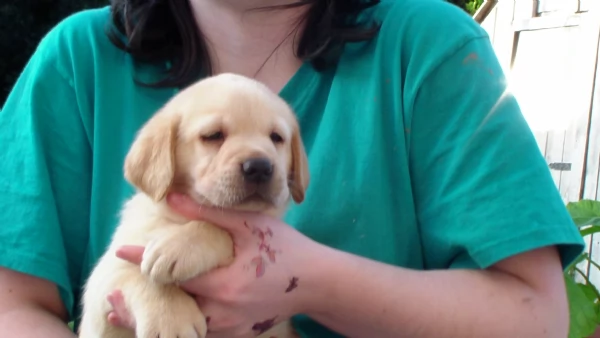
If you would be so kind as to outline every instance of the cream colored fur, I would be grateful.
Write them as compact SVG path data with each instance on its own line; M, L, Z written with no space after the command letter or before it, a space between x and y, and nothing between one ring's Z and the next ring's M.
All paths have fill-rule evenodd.
M293 112L282 99L258 82L238 75L223 74L200 81L180 92L141 128L125 160L125 178L138 189L138 193L124 204L120 221L109 247L97 264L86 284L83 299L83 315L79 333L80 338L197 338L206 336L205 317L192 297L178 288L175 284L229 263L233 260L233 244L228 232L205 222L188 220L170 210L164 199L168 191L186 193L199 203L208 206L257 211L279 217L283 214L291 197L298 203L303 201L309 178L306 156ZM270 183L260 187L246 184L240 170L242 161L254 157L268 158L274 165L274 173ZM106 321L110 308L106 296L116 289L122 290L127 308L136 320L136 331L113 327ZM146 247L141 267L124 261L115 256L115 252L121 245L142 245ZM295 337L289 322L283 322L260 337ZM284 142L278 142L273 133L280 135Z

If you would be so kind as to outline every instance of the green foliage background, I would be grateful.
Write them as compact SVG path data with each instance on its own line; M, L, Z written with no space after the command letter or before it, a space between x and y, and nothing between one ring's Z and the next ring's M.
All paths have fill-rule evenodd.
M108 4L110 0L0 0L0 107L2 106L11 88L42 37L56 24L65 17L73 13L84 9L104 6ZM447 0L471 13L479 6L483 0Z

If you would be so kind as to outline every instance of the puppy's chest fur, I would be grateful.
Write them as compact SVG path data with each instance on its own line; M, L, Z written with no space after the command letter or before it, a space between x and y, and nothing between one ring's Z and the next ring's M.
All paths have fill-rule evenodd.
M188 223L192 223L171 211L169 209L165 202L155 202L149 197L142 193L138 193L125 203L121 212L121 221L119 225L116 229L108 250L115 250L119 247L125 245L136 245L145 246L161 232L168 231L170 227L175 227L182 226ZM192 222L199 226L203 224L207 226L211 225L198 221ZM178 230L174 228L173 231Z

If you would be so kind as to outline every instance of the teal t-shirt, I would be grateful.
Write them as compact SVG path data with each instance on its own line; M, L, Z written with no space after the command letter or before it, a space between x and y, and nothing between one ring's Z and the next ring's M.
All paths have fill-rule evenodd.
M378 36L369 42L347 43L337 66L319 74L308 64L303 65L279 94L296 110L310 162L311 182L304 204L292 206L285 220L319 242L375 260L413 269L485 268L509 256L548 245L558 245L565 266L585 247L569 216L543 158L513 96L508 92L505 78L485 31L461 10L441 0L386 0L363 13L363 19L377 19L382 25ZM134 191L123 178L122 163L134 136L143 123L178 91L174 89L151 89L136 85L133 79L152 80L160 73L160 68L133 64L131 57L112 45L104 33L110 20L108 7L76 13L59 24L43 39L15 85L0 115L0 265L56 282L62 298L72 316L77 316L82 284L109 241L122 204ZM337 336L304 316L297 316L293 322L304 337L328 338Z

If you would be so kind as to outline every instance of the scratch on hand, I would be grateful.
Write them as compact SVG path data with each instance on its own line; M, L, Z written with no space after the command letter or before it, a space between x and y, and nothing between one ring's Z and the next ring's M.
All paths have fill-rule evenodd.
M288 293L292 291L298 287L298 277L292 277L289 282L289 284L285 291L285 293Z
M273 317L273 318L265 320L266 321L256 323L252 326L252 330L259 334L259 335L267 331L273 327L275 323L275 319L278 317Z

